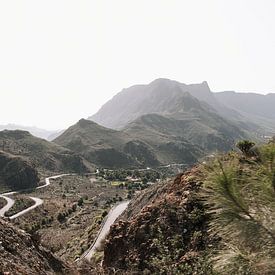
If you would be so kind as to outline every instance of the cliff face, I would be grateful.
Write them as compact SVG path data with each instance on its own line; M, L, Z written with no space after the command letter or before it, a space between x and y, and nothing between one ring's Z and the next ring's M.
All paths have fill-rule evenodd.
M16 190L20 189L24 189L36 187L39 180L38 174L36 170L26 161L18 157L15 157L9 154L0 151L0 188Z
M0 274L42 274L40 275L49 274L75 274L73 270L67 265L57 258L51 253L43 248L34 240L27 234L17 229L8 223L3 221L0 218Z
M200 189L201 184L199 171L195 168L190 171L180 175L172 182L163 185L159 187L155 186L144 194L131 204L128 210L119 222L113 226L107 239L104 251L104 268L113 268L130 272L136 271L147 274L173 274L180 271L186 274L194 274L194 270L201 274L211 274L211 268L208 262L208 254L214 241L207 233L208 226L207 221L208 217L203 206L196 196L197 191ZM136 208L139 204L140 208Z

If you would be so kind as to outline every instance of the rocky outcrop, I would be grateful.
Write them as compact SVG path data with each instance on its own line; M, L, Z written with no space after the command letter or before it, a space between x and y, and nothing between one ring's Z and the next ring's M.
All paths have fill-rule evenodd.
M40 246L38 242L29 235L17 229L8 223L0 219L0 274L38 274L42 275L47 274L76 274L72 268L57 258L50 252Z
M190 171L180 175L172 182L163 185L159 187L155 187L140 196L129 208L120 221L113 226L107 239L104 251L104 267L107 269L123 270L129 272L141 272L138 274L175 274L180 271L187 275L190 270L197 270L204 273L197 274L211 274L211 267L207 260L208 248L215 242L207 233L207 215L202 204L196 195L201 185L201 177L199 169L195 168ZM142 209L137 208L138 205L142 205Z

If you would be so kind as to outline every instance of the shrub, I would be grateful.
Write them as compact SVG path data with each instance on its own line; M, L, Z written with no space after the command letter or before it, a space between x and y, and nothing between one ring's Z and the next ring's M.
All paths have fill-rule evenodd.
M248 156L250 152L250 151L255 144L254 142L247 140L241 140L243 141L239 141L236 145L239 150L245 155Z

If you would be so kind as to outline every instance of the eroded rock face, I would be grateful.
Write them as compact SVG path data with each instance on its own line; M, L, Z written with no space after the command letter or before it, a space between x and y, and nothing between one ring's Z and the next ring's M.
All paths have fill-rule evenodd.
M22 231L17 229L7 222L0 219L0 274L71 274L76 274L69 266L57 258L50 252L40 246L38 242L33 239L30 235L25 233Z
M147 194L143 194L147 199L147 204L140 210L130 209L136 207L135 201L124 215L124 218L113 226L107 239L104 251L104 266L106 269L113 268L130 272L141 272L159 274L172 274L176 271L187 272L189 267L195 270L195 266L205 271L209 268L207 266L200 267L200 261L204 260L204 254L209 243L213 241L208 235L207 230L207 216L201 203L195 195L201 186L200 172L195 168L190 171L180 175L172 182L162 185L157 191L155 186L152 191L146 190ZM143 199L137 198L139 202ZM152 192L151 196L148 192Z
M37 170L31 166L28 162L22 159L0 151L0 184L5 188L14 190L32 188L36 187L39 181Z

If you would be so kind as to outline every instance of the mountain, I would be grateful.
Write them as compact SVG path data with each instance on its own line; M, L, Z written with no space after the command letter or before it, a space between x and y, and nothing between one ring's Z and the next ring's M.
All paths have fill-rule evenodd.
M218 101L210 90L207 83L195 84L188 85L166 79L158 79L147 85L138 85L125 89L108 102L100 109L98 113L91 117L98 123L109 127L119 129L133 138L140 140L149 145L160 163L170 163L174 162L189 163L193 163L201 156L217 150L224 151L232 149L236 141L247 137L251 134L253 126L241 121L241 115L225 106Z
M54 141L56 143L82 155L86 159L90 162L100 166L112 168L144 166L148 165L153 166L159 163L155 158L155 157L146 144L136 139L134 139L126 133L119 131L106 128L88 120L82 119L79 122L69 128Z
M253 121L257 124L265 127L268 134L275 133L275 113L274 109L275 103L275 94L269 94L265 95L253 93L239 93L232 91L224 91L226 92L215 93L215 96L218 101L223 104L229 108L238 112L245 117Z
M171 119L155 114L151 114L142 116L129 124L124 130L124 132L130 135L134 138L138 138L150 147L159 162L164 165L174 163L190 165L194 164L203 154L203 150L201 146L197 144L192 143L185 137L179 133L179 127L170 131L173 127L173 125L180 124L180 122L176 120Z
M178 141L184 141L187 145L187 150L191 149L190 145L194 145L191 151L195 151L195 147L202 149L204 152L223 151L230 150L234 145L236 140L244 138L246 134L238 128L216 114L205 110L200 113L200 109L196 108L196 112L190 112L187 114L180 113L177 118L173 117L167 117L156 114L150 114L142 116L129 124L125 127L124 131L134 137L138 137L145 142L156 148L156 153L162 148L161 144L168 144L173 140L175 144ZM184 152L178 151L179 155ZM183 154L188 154L188 151Z
M29 162L34 167L44 171L61 172L84 172L89 170L89 166L85 160L77 154L73 152L54 143L32 136L29 132L18 130L11 131L9 130L5 130L0 132L0 147L4 152L20 157L25 160Z
M203 103L207 103L208 108L212 107L214 111L220 111L223 113L229 112L228 113L237 115L235 111L229 110L218 101L210 90L206 81L200 84L194 84L188 85L167 79L159 78L147 85L136 85L126 89L124 89L103 106L97 113L89 118L90 119L102 125L110 128L119 129L125 127L127 123L131 122L142 115L156 113L164 115L174 113L179 110L175 109L178 108L183 109L179 105L183 96L185 96L185 108L196 108L196 106L189 106L190 101L186 101L189 94L190 95Z
M27 131L31 133L33 135L37 137L49 140L51 140L52 137L58 135L58 133L61 131L52 131L39 128L35 127L25 126L13 124L9 124L5 125L0 125L0 131L5 130L18 130Z
M13 190L33 188L38 185L39 179L37 171L27 161L20 158L21 157L16 157L10 154L0 151L0 189L5 190Z
M188 103L184 103L191 108L192 103L196 106L196 114L191 111L178 113L178 119L171 117L166 117L156 114L150 114L142 116L130 123L121 131L111 129L101 126L94 122L82 119L59 136L54 142L75 152L81 155L90 162L102 167L115 168L144 167L154 167L174 163L179 163L188 165L192 165L202 156L208 152L212 152L217 150L224 151L232 148L236 140L241 138L245 135L239 129L217 115L207 110L201 109L202 113L199 112L199 101L187 95ZM183 102L178 102L178 106L183 106Z
M192 84L188 85L172 80L160 78L155 80L147 85L137 85L124 89L109 101L94 115L88 118L104 126L115 129L121 129L142 115L154 113L165 115L170 114L179 98L188 93L188 94L197 99L203 104L222 117L249 134L253 138L257 139L262 137L264 133L272 134L274 127L274 122L270 116L272 112L272 104L269 104L268 111L269 115L265 117L259 116L261 109L254 115L248 114L242 106L242 105L237 108L227 102L226 98L221 95L224 93L213 93L205 81L199 84ZM253 103L249 108L253 110ZM268 97L273 98L273 94ZM261 106L265 106L264 102ZM260 107L263 109L266 107Z

